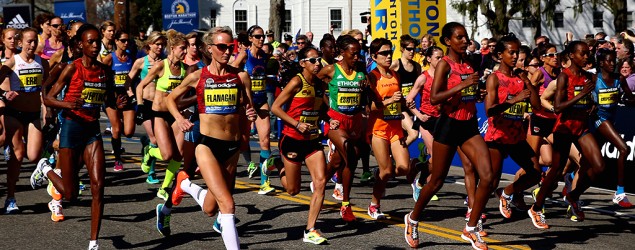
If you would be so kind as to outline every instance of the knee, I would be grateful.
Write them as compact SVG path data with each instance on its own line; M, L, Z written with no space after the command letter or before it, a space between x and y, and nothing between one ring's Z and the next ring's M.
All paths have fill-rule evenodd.
M390 178L394 176L395 174L394 168L390 167L392 168L390 168L380 171L379 176L379 177L382 181L386 181Z
M299 187L291 187L286 190L289 195L294 196L300 193L300 191Z
M119 126L111 126L111 132L114 138L116 135L118 138L121 132L121 128L120 130Z
M426 186L430 185L433 188L434 192L435 193L439 191L442 187L444 183L444 180L440 178L434 177L432 177Z
M322 177L323 178L317 178L313 181L313 185L314 193L318 193L323 194L325 189L326 183L326 178Z
M218 210L218 207L216 206L211 206L207 207L203 206L203 212L209 217L211 217L217 214Z
M494 174L490 171L482 171L485 173L479 174L479 178L480 180L478 185L485 185L488 189L489 190L493 190L494 188L494 182L497 180L494 178Z
M229 199L218 199L218 206L221 211L225 211L222 213L234 213L235 209L235 204L232 198Z
M606 166L603 160L599 159L601 160L599 160L592 165L594 165L596 170L595 172L598 174L604 172L604 171L606 167Z
M628 149L626 145L627 144L621 143L617 146L618 150L621 158L622 157L626 157L628 154Z
M12 149L16 160L19 162L22 162L24 158L25 154L24 149L23 151L22 147L16 147Z

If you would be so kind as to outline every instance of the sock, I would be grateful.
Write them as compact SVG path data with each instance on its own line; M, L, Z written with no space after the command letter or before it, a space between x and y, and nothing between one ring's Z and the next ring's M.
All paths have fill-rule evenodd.
M417 187L419 188L423 188L423 187L425 184L423 180L421 179L423 178L420 178L415 181L417 182L415 182Z
M121 156L121 138L112 138L111 140L111 144L113 148L114 155L116 160L120 160Z
M466 225L466 229L468 232L473 231L475 231L475 227L471 227L467 225L467 222Z
M221 233L224 244L227 250L236 250L240 248L239 240L236 227L235 228L234 214L220 214L219 212L218 219L221 225Z
M45 177L46 175L48 179L47 173L48 174L52 169L52 167L47 165L46 165L42 168L42 172Z
M163 156L162 158L160 150L157 146L156 148L150 148L149 152L148 154L153 157L160 160L163 160Z
M158 148L158 145L150 143L150 144L147 145L151 148Z
M343 200L342 205L343 206L349 206L350 204L350 202L346 201L345 203Z
M149 174L154 173L155 173L156 158L152 157L151 157L149 161L150 168L149 173Z
M51 201L53 205L61 205L61 200L57 200L53 199Z
M177 161L174 160L170 160L167 167L164 181L162 187L164 189L169 187L174 179L175 176L179 169L181 165L181 163Z
M165 206L162 206L161 212L164 214L170 214L171 210L171 205L169 208L167 205L163 205Z
M508 199L510 198L510 195L507 195L504 190L503 188L501 195L503 198Z
M266 166L265 167L265 163L270 156L270 150L261 150L260 153L260 159L261 169L260 173L261 177L260 181L262 186L267 180L268 182L269 178L268 176L270 172Z
M204 200L207 193L207 190L202 188L199 186L193 183L188 179L184 179L181 183L181 189L185 192L191 195L195 200L199 206L203 207Z
M89 245L89 249L90 249L96 245L97 245L97 240L90 240Z
M616 194L621 194L625 193L624 187L623 186L619 186L619 184L617 187Z
M316 229L313 227L312 228L306 229L305 228L304 233L305 235L310 233L312 231Z
M377 206L377 204L376 204L372 202L371 201L370 206Z
M343 184L339 183L336 183L335 188L338 189L342 190L343 188Z
M408 219L411 224L418 224L418 221L417 220L413 220L410 218L411 212L408 216Z
M242 151L241 154L243 157L245 161L245 162L249 163L252 162L251 154L251 150L249 148L248 150Z

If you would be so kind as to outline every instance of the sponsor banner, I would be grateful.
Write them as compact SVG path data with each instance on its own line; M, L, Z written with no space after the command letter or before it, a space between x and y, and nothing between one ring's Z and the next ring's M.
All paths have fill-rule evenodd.
M5 27L8 28L23 29L31 26L31 19L32 21L31 12L31 6L28 4L12 4L3 6L3 12L4 20L6 24Z
M371 25L373 38L383 37L392 41L394 53L392 58L400 58L400 54L399 36L407 34L417 40L426 34L431 34L437 42L436 44L440 45L438 40L443 26L446 22L446 0L371 0Z
M163 30L174 29L185 34L186 34L198 28L198 0L163 0L162 4L163 14Z
M55 15L61 17L64 23L68 23L73 20L78 21L86 22L86 7L84 1L57 1L54 3Z

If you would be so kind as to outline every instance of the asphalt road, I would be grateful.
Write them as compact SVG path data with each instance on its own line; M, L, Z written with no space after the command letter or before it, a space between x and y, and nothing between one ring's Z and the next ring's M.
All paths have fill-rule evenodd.
M346 225L339 216L339 205L331 196L333 184L328 184L325 202L317 226L328 241L327 246L315 246L302 242L302 231L305 226L310 196L308 171L302 171L303 189L299 195L292 197L284 193L278 179L272 177L272 184L278 191L273 195L262 196L257 194L259 179L247 179L245 163L241 162L235 193L237 224L241 245L245 249L403 249L408 247L403 236L403 216L414 207L411 187L401 177L390 183L382 203L382 211L390 217L382 221L371 220L366 213L373 187L361 185L357 178L351 195L357 222ZM112 172L112 155L107 155L105 210L99 242L101 249L208 249L223 248L222 238L211 229L215 218L208 218L192 198L185 198L181 205L173 209L171 223L172 235L166 238L160 235L155 228L155 206L163 201L155 196L158 185L145 184L145 174L139 169L140 145L137 138L145 132L139 126L135 137L124 140L123 145L126 150L124 172ZM551 229L544 231L534 228L525 212L515 211L511 219L504 219L497 210L498 202L495 198L490 199L487 208L488 219L484 227L490 235L486 240L492 249L632 249L635 218L635 209L620 209L611 203L612 191L591 188L582 198L586 207L586 221L573 222L565 218L566 208L557 193L548 204L546 216ZM47 203L50 199L44 188L32 190L28 180L34 164L25 164L21 172L16 197L22 213L15 215L0 215L0 241L3 249L82 249L88 246L90 226L90 190L84 191L78 204L64 203L65 222L51 222ZM435 249L471 249L460 237L460 232L465 224L463 217L466 211L462 168L452 167L444 186L439 193L440 200L431 202L420 225L420 247ZM0 163L0 197L3 202L6 197L6 163ZM165 164L159 164L158 176L163 178ZM85 184L89 182L84 168L80 173ZM109 138L105 137L105 148L110 152ZM504 176L501 185L506 185L511 176ZM257 143L252 140L251 147L257 149ZM196 179L194 183L203 184L203 179ZM371 155L371 167L377 166ZM531 197L526 195L525 200L531 204ZM258 159L255 150L253 159ZM362 172L358 168L357 177Z

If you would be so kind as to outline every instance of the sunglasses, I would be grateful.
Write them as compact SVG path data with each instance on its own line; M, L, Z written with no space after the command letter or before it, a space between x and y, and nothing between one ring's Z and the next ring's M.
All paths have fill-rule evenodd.
M385 51L380 51L375 54L379 55L386 56L394 54L393 53L393 51L391 50L383 50Z
M543 54L543 57L556 57L557 55L557 53L546 53L548 54Z
M121 42L123 43L127 43L131 40L127 39L117 39Z
M225 51L229 49L229 50L233 51L235 46L234 44L224 44L221 43L217 44L211 44L212 46L216 46L218 50Z
M52 24L49 26L55 27L53 28L57 28L61 27L61 24Z
M259 40L260 39L264 38L264 35L251 35L251 37L252 37Z
M306 44L308 43L306 42L297 42L297 44L307 45Z
M415 49L415 47L405 47L404 49L410 52L414 51Z
M316 64L316 63L320 62L321 58L322 57L317 57L315 58L307 58L300 60L303 61L307 61L312 64Z
M530 67L538 67L541 65L537 64L530 64L526 66Z

